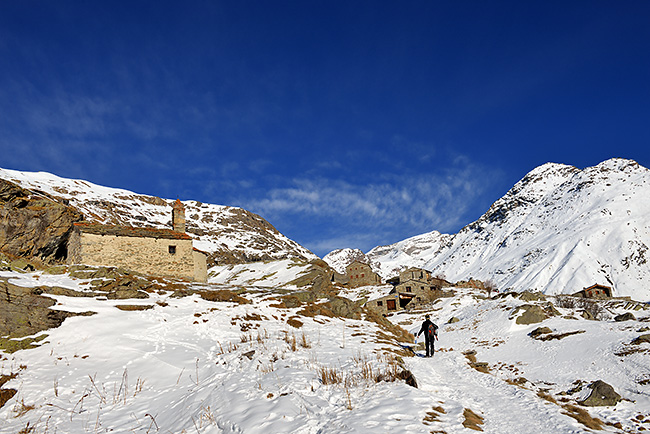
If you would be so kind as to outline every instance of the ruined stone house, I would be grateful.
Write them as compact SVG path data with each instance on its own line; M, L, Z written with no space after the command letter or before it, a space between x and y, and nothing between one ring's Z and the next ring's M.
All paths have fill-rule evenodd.
M185 232L185 223L184 208L179 199L175 201L172 212L172 229L142 228L109 225L87 222L75 223L68 245L68 257L67 262L99 266L119 266L146 274L172 277L203 282L207 282L207 255L193 247L192 239Z
M357 261L354 261L346 267L346 275L349 279L349 287L357 287L371 285L377 285L381 284L381 278L377 273L373 272L369 264Z
M432 278L430 272L426 270L418 268L410 268L401 272L399 276L388 280L393 286L392 290L387 294L368 301L365 305L383 314L406 309L415 304L424 302L431 299L431 297L437 295L437 291L441 291L440 279Z

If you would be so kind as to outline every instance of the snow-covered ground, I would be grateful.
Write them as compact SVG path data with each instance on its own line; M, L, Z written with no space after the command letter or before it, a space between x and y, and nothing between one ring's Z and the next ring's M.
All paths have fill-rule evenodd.
M650 344L630 345L649 325L647 310L630 310L640 305L626 302L609 305L601 321L586 320L573 310L558 308L563 314L532 325L516 325L512 309L527 302L511 296L492 300L470 290L460 290L455 297L442 299L423 311L393 315L389 320L407 330L416 331L427 312L440 326L439 350L434 358L408 357L397 341L376 322L300 314L301 307L287 308L280 304L277 289L256 287L242 295L252 303L212 302L195 295L174 299L170 290L152 294L145 300L117 300L55 296L58 308L77 312L94 311L97 315L69 318L57 329L48 330L41 347L2 355L0 374L18 374L2 387L19 391L0 411L0 432L5 433L251 433L470 433L463 425L469 409L483 420L478 426L489 433L577 433L590 432L571 415L570 404L584 397L586 389L577 387L600 379L612 385L625 399L614 407L582 408L609 425L602 425L602 432L623 433L650 429ZM85 291L88 282L63 275L5 272L0 277L22 286L56 285ZM419 388L414 388L401 381L379 383L366 378L399 365L399 361L414 374ZM554 334L584 331L561 339L545 341L533 340L528 334L540 325L551 328ZM464 352L476 350L476 360L487 363L488 374L472 368ZM635 315L635 321L615 322L612 315L629 311ZM225 269L211 278L211 283L195 288L218 290L226 287L215 282ZM153 306L148 310L124 311L115 307L120 304ZM341 383L324 384L326 376L343 378ZM275 264L257 274L268 275ZM446 324L451 317L460 319L454 324Z
M215 266L210 268L208 282L215 284L226 284L242 286L279 287L286 287L287 282L291 282L299 277L309 269L309 264L294 261L286 258L285 260L243 264L235 264Z

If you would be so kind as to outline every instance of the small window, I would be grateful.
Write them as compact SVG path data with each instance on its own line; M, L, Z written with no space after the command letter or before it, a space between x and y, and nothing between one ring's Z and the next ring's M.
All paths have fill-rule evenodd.
M412 292L411 288L412 287L408 286L405 288L406 292Z
M362 279L365 275L363 272L361 275Z
M176 246L174 245L169 245L168 248L169 254L173 254L172 255L176 254Z
M377 301L377 306L383 306L383 301Z

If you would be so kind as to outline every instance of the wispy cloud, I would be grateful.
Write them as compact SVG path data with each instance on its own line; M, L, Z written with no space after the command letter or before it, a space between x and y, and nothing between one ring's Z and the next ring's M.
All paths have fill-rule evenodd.
M452 167L437 173L420 174L386 175L360 183L341 179L319 178L314 179L302 178L293 179L290 186L271 189L264 198L246 200L244 206L276 222L289 221L297 219L311 219L317 227L317 221L335 222L336 230L320 234L316 226L312 228L314 235L306 244L311 248L322 252L324 248L351 247L372 248L379 240L394 237L404 237L433 230L454 231L466 223L468 213L489 184L489 179L495 174L491 169L472 163L466 159L461 159Z

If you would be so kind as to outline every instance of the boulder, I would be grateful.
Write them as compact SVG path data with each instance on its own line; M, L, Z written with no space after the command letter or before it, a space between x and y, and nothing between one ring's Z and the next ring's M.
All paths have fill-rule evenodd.
M41 193L36 193L22 188L11 182L0 179L0 251L14 257L37 258L44 262L64 261L67 257L67 243L73 228L73 223L82 220L82 214L74 208L61 204Z
M600 380L598 380L588 386L591 392L587 398L579 403L584 406L614 406L622 400L621 396L616 392L612 386Z
M637 345L644 343L650 343L650 334L646 334L642 335L633 340L631 343Z
M91 313L81 314L49 309L57 303L50 297L42 296L43 290L39 288L29 288L13 285L0 279L0 336L15 338L32 335L47 329L57 327L68 317L79 315L87 315Z
M523 305L514 309L511 315L511 319L512 318L516 317L516 323L522 325L526 325L530 324L539 323L543 321L548 317L546 312L540 306L536 305ZM523 311L523 313L519 313Z
M538 327L531 332L530 331L529 336L533 338L537 338L539 336L544 334L548 334L552 333L552 329L548 327Z
M453 317L449 319L447 323L450 324L456 323L460 321L460 319L456 317Z
M614 317L614 320L618 322L634 320L636 320L635 316L632 313L628 312L627 313L621 314Z
M526 301L541 301L546 300L546 297L540 292L534 292L527 290L522 292L519 296L520 299Z

